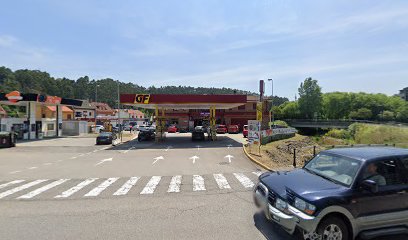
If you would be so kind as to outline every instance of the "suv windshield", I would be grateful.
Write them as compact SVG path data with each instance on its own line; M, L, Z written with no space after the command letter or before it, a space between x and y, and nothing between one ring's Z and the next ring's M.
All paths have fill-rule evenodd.
M350 186L353 182L359 169L361 165L361 162L357 160L340 156L325 154L319 154L308 163L304 168L309 171L315 174L325 178L332 181L339 183L343 185Z

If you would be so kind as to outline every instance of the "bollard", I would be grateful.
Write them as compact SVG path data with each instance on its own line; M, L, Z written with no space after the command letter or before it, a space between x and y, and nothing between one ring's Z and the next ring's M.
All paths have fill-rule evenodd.
M316 156L316 146L313 146L313 156Z
M293 151L294 155L293 153L293 167L296 168L296 148L294 148Z

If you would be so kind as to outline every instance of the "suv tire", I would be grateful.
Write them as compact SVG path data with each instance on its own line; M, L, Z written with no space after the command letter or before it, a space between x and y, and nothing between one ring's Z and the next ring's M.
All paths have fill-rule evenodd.
M333 239L334 240L349 240L349 231L346 225L342 219L332 216L334 217L329 217L324 219L319 225L317 229L317 234L322 237L320 238L323 240Z

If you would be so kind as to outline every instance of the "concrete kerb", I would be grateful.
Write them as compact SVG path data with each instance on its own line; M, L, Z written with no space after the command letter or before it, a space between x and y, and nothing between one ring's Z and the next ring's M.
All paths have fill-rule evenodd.
M262 163L257 160L248 153L245 147L245 145L244 143L242 147L244 152L247 157L248 158L255 163L265 169L270 171L274 171L274 170Z

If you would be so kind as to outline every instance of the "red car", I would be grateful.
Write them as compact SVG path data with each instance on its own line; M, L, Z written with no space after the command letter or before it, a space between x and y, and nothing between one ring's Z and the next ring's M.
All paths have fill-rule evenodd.
M219 125L216 130L216 133L220 134L224 134L227 133L227 127L224 125Z
M228 128L228 133L232 134L230 133L235 133L235 134L239 133L239 129L238 125L229 125Z
M248 137L248 125L244 125L243 128L243 134L244 138Z
M173 126L168 127L167 132L170 133L176 133L178 130L176 126L175 125L171 125Z

